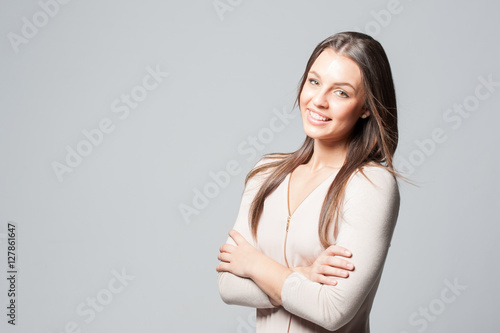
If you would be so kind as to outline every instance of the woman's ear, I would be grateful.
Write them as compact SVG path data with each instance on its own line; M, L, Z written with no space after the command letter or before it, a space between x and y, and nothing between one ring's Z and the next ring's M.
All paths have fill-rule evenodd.
M369 111L371 110L365 109L361 115L361 118L365 119L366 118L369 116L370 116L371 112Z

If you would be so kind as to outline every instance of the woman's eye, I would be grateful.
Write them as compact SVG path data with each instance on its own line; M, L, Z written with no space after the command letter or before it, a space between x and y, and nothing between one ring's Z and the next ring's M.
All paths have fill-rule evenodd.
M318 85L319 83L317 80L313 79L309 79L309 82L314 85Z
M341 90L336 90L335 93L340 97L346 98L349 97L347 93Z

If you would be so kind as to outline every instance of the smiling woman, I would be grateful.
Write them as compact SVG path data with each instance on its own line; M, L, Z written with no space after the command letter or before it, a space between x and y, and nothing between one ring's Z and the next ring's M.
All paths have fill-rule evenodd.
M300 107L302 114L305 132L309 137L313 137L331 142L341 143L345 145L349 135L360 116L364 118L369 115L369 111L364 107L365 95L363 89L360 69L354 61L329 49L325 49L317 58L308 74L300 96Z
M369 332L369 315L380 279L399 211L400 198L396 177L401 177L393 168L392 160L398 139L396 99L389 62L381 45L371 37L361 33L345 32L331 36L319 44L311 55L300 83L296 103L300 108L306 138L301 148L291 153L266 154L247 176L237 220L226 243L220 247L218 258L221 262L217 267L220 295L226 303L255 307L257 311L257 332Z

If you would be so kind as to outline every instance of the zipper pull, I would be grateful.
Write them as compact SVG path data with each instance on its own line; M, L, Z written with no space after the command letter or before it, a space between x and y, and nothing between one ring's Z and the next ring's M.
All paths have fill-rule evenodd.
M287 221L286 232L288 232L290 220L291 218L291 217L289 214Z

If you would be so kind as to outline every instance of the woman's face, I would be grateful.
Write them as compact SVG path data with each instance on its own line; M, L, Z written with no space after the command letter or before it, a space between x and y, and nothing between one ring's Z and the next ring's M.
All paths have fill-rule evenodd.
M347 57L338 54L328 47L320 54L311 67L300 95L299 103L305 132L309 137L327 142L345 142L362 114L370 115L368 111L363 108L365 99L360 69L356 63Z

